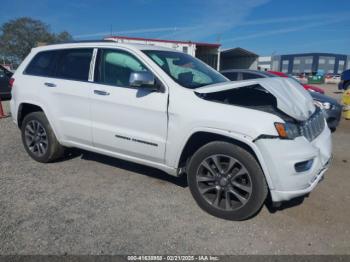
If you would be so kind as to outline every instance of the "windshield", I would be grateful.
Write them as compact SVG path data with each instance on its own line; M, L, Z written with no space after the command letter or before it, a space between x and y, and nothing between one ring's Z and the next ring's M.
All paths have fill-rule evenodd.
M193 89L204 86L228 81L225 77L199 60L189 55L182 53L169 51L149 50L142 51L148 56L164 71L175 81L182 86L188 88Z

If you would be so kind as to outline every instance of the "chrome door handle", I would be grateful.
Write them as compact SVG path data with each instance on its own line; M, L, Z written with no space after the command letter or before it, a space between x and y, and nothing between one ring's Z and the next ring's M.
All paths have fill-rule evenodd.
M110 95L110 93L103 90L94 90L94 94L108 96L106 95Z
M50 87L56 87L56 84L52 83L45 82L45 84L44 82L45 86Z

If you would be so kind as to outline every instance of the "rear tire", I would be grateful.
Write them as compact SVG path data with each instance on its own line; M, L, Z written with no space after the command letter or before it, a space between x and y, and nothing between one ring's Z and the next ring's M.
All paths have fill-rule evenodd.
M21 128L22 140L25 149L30 156L30 157L39 162L44 163L52 162L63 156L64 152L64 147L60 145L45 115L43 112L34 112L27 115L23 120Z
M188 183L192 194L195 200L200 207L211 215L221 218L231 220L244 220L250 218L260 210L267 196L268 190L264 175L258 163L251 153L240 147L230 143L226 142L215 141L207 144L202 147L194 154L189 163L188 170Z

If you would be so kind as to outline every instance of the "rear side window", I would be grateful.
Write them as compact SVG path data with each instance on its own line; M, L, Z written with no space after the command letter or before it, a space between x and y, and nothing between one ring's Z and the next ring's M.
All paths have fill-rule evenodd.
M37 54L31 61L24 72L26 74L40 76L52 76L54 75L54 71L55 61L58 55L58 51L45 51Z
M60 51L60 56L58 60L56 71L56 77L61 78L73 80L88 81L89 72L93 49L89 48L90 49L68 49Z
M233 81L237 81L238 79L238 73L236 72L224 72L226 73L221 73L230 80Z

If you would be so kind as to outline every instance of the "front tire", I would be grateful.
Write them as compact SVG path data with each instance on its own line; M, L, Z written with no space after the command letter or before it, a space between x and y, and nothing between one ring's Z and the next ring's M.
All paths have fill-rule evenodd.
M202 147L194 154L189 163L188 172L188 183L192 194L198 205L204 210L210 214L220 218L231 220L244 220L249 218L258 212L261 208L267 196L268 190L264 175L258 163L251 153L240 147L230 143L226 142L215 141L207 144Z
M54 161L63 156L64 150L63 146L60 145L45 115L43 112L34 112L27 115L24 119L21 128L22 141L25 148L30 157L37 161L42 163L46 163Z

